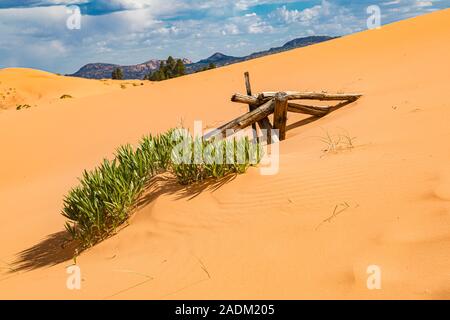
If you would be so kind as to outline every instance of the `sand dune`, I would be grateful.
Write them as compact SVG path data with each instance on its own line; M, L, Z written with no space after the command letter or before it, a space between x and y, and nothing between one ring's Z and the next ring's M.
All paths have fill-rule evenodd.
M303 298L450 299L450 149L445 145L449 138L450 104L444 95L449 89L450 59L450 9L317 45L172 80L92 95L85 94L84 79L74 87L76 99L68 99L56 107L50 101L23 112L0 112L0 147L2 151L0 173L0 298L182 299L251 298L298 299ZM153 194L118 235L83 253L77 260L82 272L82 291L71 291L66 288L66 267L72 264L70 248L60 249L64 220L60 215L63 197L84 169L92 168L122 143L135 142L144 134L158 132L177 125L181 121L191 127L194 120L203 120L205 126L215 126L244 112L247 108L229 102L231 93L243 91L243 71L251 72L254 90L299 90L364 93L363 99L315 122L299 127L297 117L290 117L288 139L281 144L280 173L274 176L261 176L256 168L216 189L211 186L197 186L187 189L163 180L158 192ZM320 139L327 132L346 132L354 138L355 149L323 154L326 147ZM376 264L382 269L382 290L367 290L367 268ZM45 89L28 79L28 70L9 70L12 75L22 87ZM206 103L195 99L199 93L204 94ZM67 78L59 77L53 81L62 84Z
M15 109L19 106L24 105L33 108L43 105L56 104L61 103L70 98L81 98L95 95L108 94L132 86L138 86L148 83L137 80L126 81L98 80L90 80L78 78L62 76L42 71L28 69L9 68L0 70L0 110Z

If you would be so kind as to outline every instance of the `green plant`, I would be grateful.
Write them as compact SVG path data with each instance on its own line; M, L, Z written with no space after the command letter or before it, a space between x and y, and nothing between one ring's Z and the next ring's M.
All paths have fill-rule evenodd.
M65 198L62 215L69 220L65 226L73 239L79 242L83 249L94 245L115 233L119 227L127 221L142 194L146 189L151 178L158 174L168 171L174 175L180 184L187 185L210 178L221 178L228 174L242 174L252 165L256 165L261 159L262 153L260 145L255 145L247 138L228 141L205 141L200 138L194 139L184 131L172 129L165 133L157 136L148 135L141 140L137 148L127 145L117 148L114 160L104 160L100 166L91 171L84 171L78 186L71 190Z
M247 137L239 139L234 138L229 140L204 141L201 139L193 139L183 142L187 144L182 149L182 153L173 150L171 168L173 173L177 178L180 184L186 185L204 180L210 178L220 179L229 174L244 174L250 166L258 164L262 157L263 152L261 146L253 144Z

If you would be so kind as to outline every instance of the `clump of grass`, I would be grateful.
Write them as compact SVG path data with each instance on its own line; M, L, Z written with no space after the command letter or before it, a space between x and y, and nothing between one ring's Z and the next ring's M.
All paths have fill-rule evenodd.
M18 105L16 106L16 110L28 109L32 107L31 106L27 104L22 104L24 105Z
M326 154L333 153L337 153L341 151L354 149L354 142L356 138L349 135L348 132L342 132L333 134L328 131L324 130L325 131L325 135L319 138L327 147L322 151Z
M121 84L120 87L121 89L125 89L128 87L124 84Z
M178 130L170 130L166 133L156 136L145 136L135 149L130 145L118 147L114 160L104 160L102 164L93 170L84 172L80 181L80 185L71 190L64 200L63 216L69 220L65 226L73 239L79 242L82 248L90 247L114 234L120 226L126 222L152 177L163 172L170 172L176 177L180 184L187 185L210 178L221 178L228 174L241 174L246 172L249 167L260 162L262 153L260 145L254 145L248 138L217 141L203 141L203 139L194 139ZM202 159L197 159L200 151Z
M60 98L61 99L72 99L73 97L72 96L67 94L63 94Z
M263 153L261 145L252 143L247 136L239 139L235 138L228 140L203 141L202 139L191 139L184 137L184 145L181 151L176 149L172 150L170 171L177 177L179 183L183 185L187 185L211 178L219 179L231 174L242 174L246 172L249 167L258 164L262 157Z

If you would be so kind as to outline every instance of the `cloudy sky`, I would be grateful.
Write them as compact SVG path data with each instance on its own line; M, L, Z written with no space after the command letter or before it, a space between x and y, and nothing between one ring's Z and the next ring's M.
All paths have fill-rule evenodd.
M450 0L429 1L407 0L360 0L356 1L340 0L168 0L0 0L0 67L31 67L61 73L72 73L88 62L102 62L122 64L132 64L141 63L152 58L165 58L169 55L189 58L194 61L205 58L218 51L231 55L244 55L274 46L279 46L294 38L311 35L343 35L367 29L367 6L378 5L381 10L383 24L450 7ZM67 28L68 18L72 26L77 26L73 14L77 6L81 12L80 29Z

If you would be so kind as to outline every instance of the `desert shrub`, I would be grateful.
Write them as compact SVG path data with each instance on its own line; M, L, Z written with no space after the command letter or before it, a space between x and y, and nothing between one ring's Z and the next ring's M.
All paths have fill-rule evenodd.
M65 198L62 214L68 221L65 226L73 239L79 242L83 249L94 245L115 233L120 226L126 222L135 207L140 197L147 187L151 178L160 173L169 172L175 176L180 184L187 185L210 178L221 178L229 174L242 174L251 166L260 162L262 155L262 146L252 143L248 138L214 141L205 141L200 138L194 139L184 131L172 130L157 136L148 135L141 139L138 147L134 148L130 145L121 146L117 151L113 160L104 160L100 166L91 171L85 171L80 180L80 184L71 190Z
M67 94L63 94L60 98L61 99L69 99L74 98L72 96Z
M343 132L334 133L330 133L328 130L324 130L325 135L319 138L327 147L323 150L324 154L338 153L338 152L346 150L350 150L355 148L355 143L356 137L351 136L349 133L344 130L340 130Z
M16 106L16 110L28 109L32 107L31 106L27 104L22 104L24 105L18 105Z
M173 152L172 172L177 177L180 184L186 185L212 178L220 179L230 174L244 174L250 166L258 164L263 156L261 145L252 143L247 137L239 139L209 141L193 140L187 143L191 144L183 149L184 154L177 154ZM199 154L203 155L201 159L196 159Z

